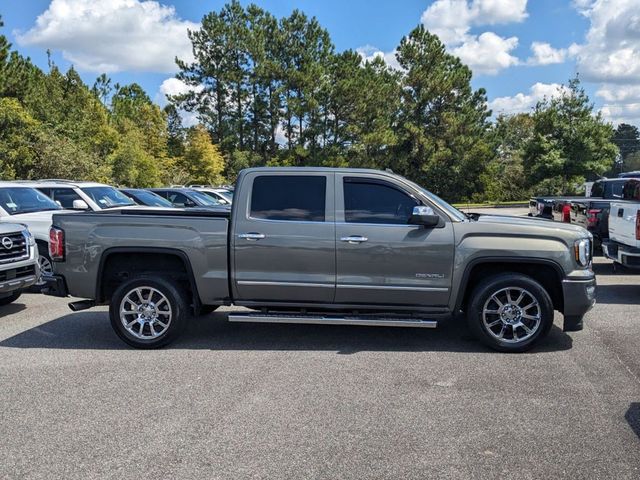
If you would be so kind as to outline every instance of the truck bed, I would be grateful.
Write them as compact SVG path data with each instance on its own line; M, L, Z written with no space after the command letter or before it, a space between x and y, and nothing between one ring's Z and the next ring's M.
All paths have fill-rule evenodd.
M79 297L101 299L99 280L103 269L108 268L109 258L126 255L130 262L143 255L162 253L189 260L186 264L190 265L201 304L221 304L229 297L227 241L228 243L229 209L211 210L189 209L182 210L150 208L53 215L53 225L64 230L66 246L68 254L66 260L57 264L56 272L63 275L68 283L67 288ZM162 271L166 266L159 265L158 270ZM85 272L83 276L72 272Z

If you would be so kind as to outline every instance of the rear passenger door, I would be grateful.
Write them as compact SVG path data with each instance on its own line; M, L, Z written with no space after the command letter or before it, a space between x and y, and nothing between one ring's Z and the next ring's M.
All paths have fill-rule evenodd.
M333 172L261 172L249 172L244 179L242 188L250 194L240 196L234 206L234 218L232 242L233 254L233 283L235 297L240 303L253 301L265 304L276 302L281 304L318 303L329 303L333 301L335 290L335 236Z

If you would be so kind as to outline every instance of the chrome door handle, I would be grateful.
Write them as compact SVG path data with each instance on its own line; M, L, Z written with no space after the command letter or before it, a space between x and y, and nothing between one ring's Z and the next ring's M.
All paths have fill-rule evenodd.
M341 241L350 243L351 244L357 244L362 243L368 241L368 238L363 236L349 236L345 237L341 237Z
M244 233L238 235L238 238L247 240L251 241L255 241L266 238L266 235L261 233Z

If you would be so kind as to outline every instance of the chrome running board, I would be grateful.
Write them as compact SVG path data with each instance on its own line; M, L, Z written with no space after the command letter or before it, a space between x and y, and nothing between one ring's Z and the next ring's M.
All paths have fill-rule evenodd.
M278 314L246 313L232 313L227 317L230 322L280 323L289 324L315 324L338 325L352 325L371 326L394 327L437 328L437 321L417 318L403 318L368 316L346 316L324 315L300 315Z

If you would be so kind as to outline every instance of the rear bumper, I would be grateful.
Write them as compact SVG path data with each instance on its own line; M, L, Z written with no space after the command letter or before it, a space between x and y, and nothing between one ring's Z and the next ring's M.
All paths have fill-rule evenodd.
M610 240L603 241L602 246L604 256L629 268L636 268L640 269L640 248L634 248L609 239Z
M60 297L68 297L68 291L64 277L57 275L51 275L53 276L41 277L44 282L44 287L41 292L46 295Z
M580 317L590 310L594 305L596 301L596 280L595 276L585 279L566 279L562 282L564 301L564 309L563 313L565 317Z

